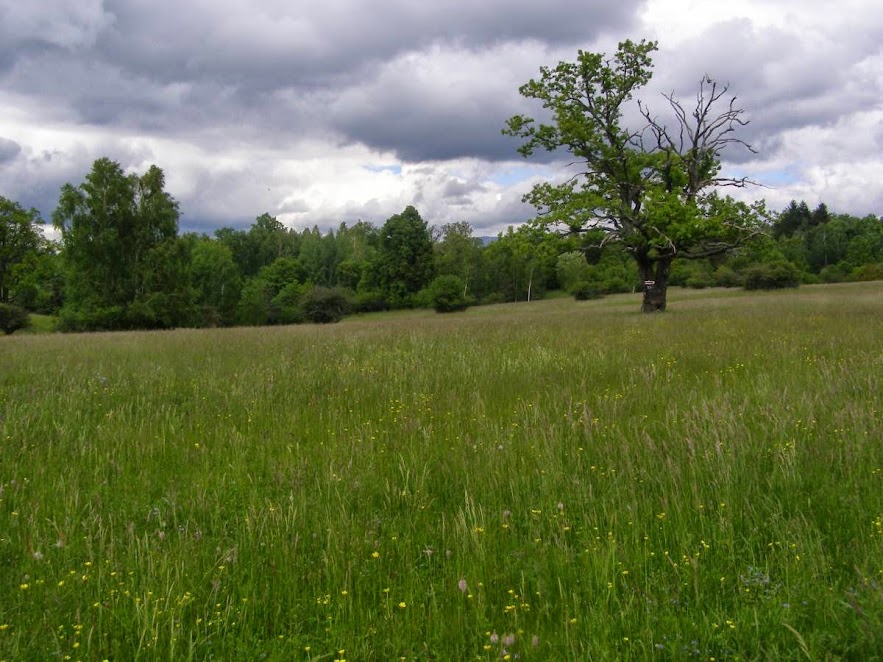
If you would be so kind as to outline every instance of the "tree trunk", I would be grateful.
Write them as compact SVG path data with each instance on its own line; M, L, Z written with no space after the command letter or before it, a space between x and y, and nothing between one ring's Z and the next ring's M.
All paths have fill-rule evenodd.
M654 260L648 259L644 261L639 261L639 269L643 282L644 288L643 292L642 313L664 312L666 308L668 277L671 261L670 259L660 259Z

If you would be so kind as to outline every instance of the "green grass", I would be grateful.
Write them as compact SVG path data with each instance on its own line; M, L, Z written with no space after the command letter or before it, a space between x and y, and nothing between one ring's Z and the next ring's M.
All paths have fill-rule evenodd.
M15 332L19 335L38 334L51 333L55 331L57 318L53 316L30 313L30 326Z
M883 291L877 282L755 294L717 290L671 292L668 314L641 316L638 296L626 295L582 303L564 299L472 309L452 316L415 311L345 320L341 325L117 334L11 336L0 341L0 660L320 660L809 659L879 659L883 648Z

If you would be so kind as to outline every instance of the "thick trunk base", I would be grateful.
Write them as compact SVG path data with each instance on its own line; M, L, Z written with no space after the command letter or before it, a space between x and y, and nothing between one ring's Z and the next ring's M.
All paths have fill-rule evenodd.
M664 312L666 308L666 289L653 285L645 288L642 306L642 313L651 313Z
M654 260L646 259L639 260L639 269L644 282L644 290L642 308L642 313L657 313L666 311L666 300L668 280L671 259L662 259Z

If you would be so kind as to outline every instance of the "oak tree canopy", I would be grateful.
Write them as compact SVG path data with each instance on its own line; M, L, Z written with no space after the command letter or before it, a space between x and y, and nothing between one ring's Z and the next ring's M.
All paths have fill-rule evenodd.
M534 223L546 229L576 233L596 232L603 244L618 242L624 245L636 262L645 287L642 309L646 312L665 310L669 270L675 258L698 259L724 254L760 232L765 213L762 203L747 205L721 193L723 187L745 187L751 181L721 174L721 153L728 147L752 148L736 135L748 122L726 87L705 75L700 82L694 108L688 110L672 94L665 97L675 121L669 126L653 115L649 107L633 96L652 79L652 53L657 49L656 42L623 41L613 57L579 50L577 62L560 62L555 68L541 67L539 77L518 88L523 96L540 101L552 120L544 123L523 115L510 117L503 133L523 139L519 152L526 158L539 150L570 152L576 172L562 183L542 182L524 197L541 212ZM634 126L628 126L623 116L628 116Z

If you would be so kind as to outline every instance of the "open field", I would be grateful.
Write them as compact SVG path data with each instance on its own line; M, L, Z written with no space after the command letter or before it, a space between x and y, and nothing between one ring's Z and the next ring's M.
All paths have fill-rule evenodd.
M670 313L641 316L637 295L580 303L562 300L477 308L448 317L420 311L348 319L339 325L84 335L17 335L0 340L0 660L296 660L837 659L880 660L883 638L883 283L862 283L759 294L719 290L670 292Z

